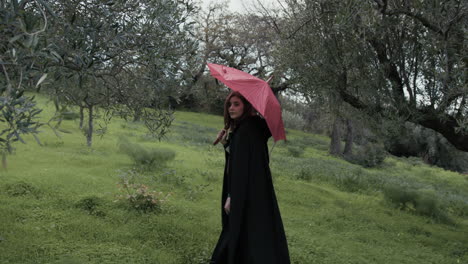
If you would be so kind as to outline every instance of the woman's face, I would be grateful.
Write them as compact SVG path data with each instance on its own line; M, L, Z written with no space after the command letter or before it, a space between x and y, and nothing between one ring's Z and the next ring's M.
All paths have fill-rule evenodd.
M241 117L243 113L244 107L244 105L242 101L239 97L235 96L232 96L229 101L230 105L228 109L229 114L232 119L237 119Z

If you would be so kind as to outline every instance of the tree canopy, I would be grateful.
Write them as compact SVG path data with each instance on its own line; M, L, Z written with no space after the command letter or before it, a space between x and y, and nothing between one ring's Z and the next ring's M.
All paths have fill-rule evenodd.
M466 31L468 7L466 1L425 1L421 0L403 1L370 0L366 1L349 0L345 1L319 0L315 1L286 1L284 12L288 22L288 33L284 38L282 59L291 69L296 81L301 84L305 93L315 93L319 91L330 90L348 104L367 113L387 118L399 118L435 130L441 134L459 150L468 151L467 86L467 68Z

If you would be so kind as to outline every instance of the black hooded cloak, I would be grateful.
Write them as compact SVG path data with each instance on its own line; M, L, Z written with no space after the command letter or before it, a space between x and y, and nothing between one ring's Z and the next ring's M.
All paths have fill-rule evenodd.
M211 264L289 264L290 262L286 238L280 213L272 181L269 165L269 159L267 141L271 134L264 119L257 116L247 118L240 123L230 137L229 142L225 145L226 150L226 163L224 173L222 197L221 202L222 224L222 231L212 256ZM224 212L224 205L229 193L231 200L230 211L229 215Z

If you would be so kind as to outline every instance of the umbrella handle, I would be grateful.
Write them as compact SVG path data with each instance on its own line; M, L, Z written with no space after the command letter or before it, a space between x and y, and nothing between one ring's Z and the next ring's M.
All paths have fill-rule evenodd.
M213 143L213 145L216 145L222 138L226 132L226 130L225 129L221 130L218 134L218 135L216 139Z
M268 83L273 79L274 75L271 75L267 80L266 82Z

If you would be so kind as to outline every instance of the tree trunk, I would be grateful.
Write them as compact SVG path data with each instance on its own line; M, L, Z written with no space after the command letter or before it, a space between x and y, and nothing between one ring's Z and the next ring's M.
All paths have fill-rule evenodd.
M142 110L137 110L134 115L133 122L139 122L141 120Z
M346 119L347 131L346 138L346 142L343 154L346 156L351 155L352 153L352 149L354 137L354 128L351 119Z
M341 142L340 123L340 118L338 117L336 117L333 124L333 128L331 136L330 149L330 154L335 155L337 156L341 154Z
M54 99L54 104L56 113L60 112L60 105L59 100L57 95Z
M89 111L89 115L88 128L87 139L87 143L88 147L90 147L92 146L92 142L93 126L93 107L92 105L88 107Z
M83 129L84 115L84 107L80 106L80 121L79 126L80 130Z

